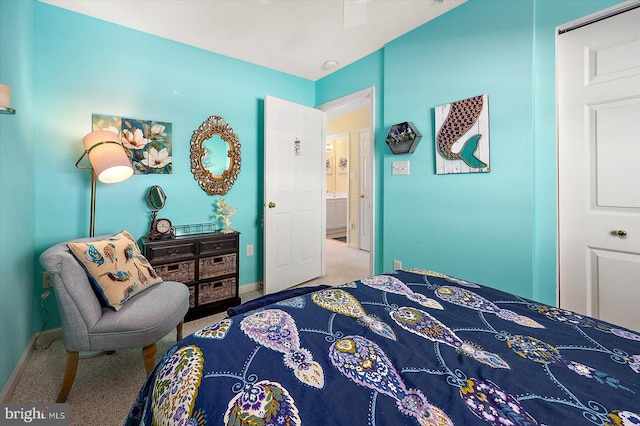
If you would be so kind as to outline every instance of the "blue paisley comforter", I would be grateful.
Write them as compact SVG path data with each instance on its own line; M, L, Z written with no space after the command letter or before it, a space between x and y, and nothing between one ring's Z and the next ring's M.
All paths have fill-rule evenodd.
M167 352L148 379L131 409L125 424L202 425L471 425L640 425L640 334L552 306L543 305L497 290L426 270L402 270L286 299L222 320L186 337Z

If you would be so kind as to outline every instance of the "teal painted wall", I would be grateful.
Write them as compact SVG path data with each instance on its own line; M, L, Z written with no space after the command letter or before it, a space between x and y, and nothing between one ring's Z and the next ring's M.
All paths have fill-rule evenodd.
M38 90L35 138L39 141L36 156L36 208L40 212L35 221L36 252L40 253L53 243L88 235L91 171L75 169L74 164L82 152L81 138L91 130L91 114L98 113L171 122L173 131L173 173L165 175L136 175L120 184L108 185L97 182L96 235L127 230L141 238L148 230L150 215L145 201L148 188L155 184L162 186L167 196L167 203L159 216L170 218L174 224L192 224L212 221L214 197L207 195L192 177L189 164L191 134L208 116L221 115L232 127L240 139L242 156L241 171L234 185L225 198L228 204L239 208L231 225L241 232L240 285L260 281L262 277L262 183L263 97L269 94L306 105L314 105L314 82L132 30L45 4L35 3L35 84ZM255 244L254 256L246 257L246 244Z
M11 84L17 116L0 116L0 348L0 384L5 385L33 333L40 329L45 319L39 304L41 270L36 257L51 244L88 234L90 173L73 167L82 152L81 139L89 131L92 112L166 121L173 123L174 174L138 176L116 185L98 184L96 234L129 229L136 237L146 234L149 218L144 198L149 186L160 184L169 198L162 214L179 224L209 221L214 200L200 189L189 171L189 142L192 132L210 115L222 115L236 131L242 144L242 171L226 200L239 208L232 225L242 232L241 284L259 281L262 276L262 114L265 93L307 105L318 105L371 86L376 87L376 232L376 272L390 270L393 258L402 260L404 265L436 269L550 303L555 301L555 190L555 26L621 2L616 0L472 0L316 83L110 24L35 1L0 0L0 81ZM488 93L491 118L491 173L437 177L434 172L433 133L433 107L481 93ZM394 157L384 143L385 132L394 122L412 120L425 136L414 155ZM411 160L411 176L390 176L393 159ZM55 317L48 327L60 326L53 299L46 300ZM255 244L255 257L245 257L245 244Z
M18 112L14 115L0 114L0 385L5 385L34 332L34 307L39 301L39 293L34 288L34 191L35 187L34 170L33 98L34 90L31 75L33 64L33 3L16 0L1 0L0 6L0 82L12 87L11 105Z
M5 385L33 333L41 328L47 319L39 304L41 267L38 262L38 255L53 243L88 235L91 172L73 166L82 153L82 137L91 130L91 113L99 113L172 122L174 172L169 175L138 175L118 185L97 184L96 235L127 229L138 238L147 233L150 218L145 199L148 188L155 184L162 185L167 195L167 204L161 215L170 218L176 225L212 221L214 197L208 196L194 180L189 168L190 140L192 133L210 115L221 115L233 128L242 143L242 167L236 183L225 197L228 203L239 208L233 219L233 227L241 232L240 285L262 280L262 184L263 98L267 94L310 106L315 105L315 83L311 81L118 26L35 1L2 1L2 75L2 81L12 84L17 116L1 116L2 206L1 226L2 304L2 362L0 366L0 384ZM45 302L53 317L46 328L58 327L60 322L55 300L52 296ZM254 243L254 256L246 257L244 247Z
M424 136L414 154L395 157L388 154L385 164L385 198L384 255L385 267L392 268L393 259L402 260L403 266L431 269L505 289L526 296L531 296L533 201L531 189L533 176L532 133L532 54L533 2L494 1L469 1L434 21L388 44L385 49L385 128L402 121L412 121ZM489 98L491 173L436 175L434 145L434 107L484 93ZM391 163L395 160L410 160L410 176L391 176Z
M429 268L503 289L551 304L555 303L556 283L556 197L555 78L555 27L615 4L620 1L540 1L472 0L389 44L384 48L384 126L388 129L393 123L412 120L424 136L415 154L395 157L387 150L384 158L383 269L391 269L393 259L402 260L404 266ZM484 93L489 94L491 172L478 174L436 175L434 155L434 107ZM410 176L391 176L392 160L410 160Z

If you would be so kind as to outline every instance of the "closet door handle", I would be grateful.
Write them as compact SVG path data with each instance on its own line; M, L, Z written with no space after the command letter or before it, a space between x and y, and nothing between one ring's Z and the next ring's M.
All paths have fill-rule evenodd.
M269 202L268 205L269 208L275 208L276 206L277 205L273 202Z

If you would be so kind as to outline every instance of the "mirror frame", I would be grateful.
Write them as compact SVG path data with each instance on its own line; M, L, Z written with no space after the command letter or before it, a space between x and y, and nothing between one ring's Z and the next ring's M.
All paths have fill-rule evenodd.
M159 185L153 185L149 190L147 197L147 203L150 210L156 212L160 210L165 207L166 201L166 195L163 190ZM162 206L156 206L153 200L155 198L153 194L155 192L158 198L162 198Z
M241 158L240 150L241 145L237 136L231 127L225 121L221 116L209 116L201 125L198 129L194 131L190 142L191 150L190 158L191 170L195 179L204 191L210 195L224 195L229 191L235 181L240 170ZM225 142L230 146L226 154L230 160L229 167L223 171L221 175L214 175L201 164L206 151L203 147L203 142L217 134Z

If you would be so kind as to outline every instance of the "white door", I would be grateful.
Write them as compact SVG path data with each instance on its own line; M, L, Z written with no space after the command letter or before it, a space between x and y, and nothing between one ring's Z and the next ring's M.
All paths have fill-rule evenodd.
M264 293L269 294L298 284L322 276L322 259L324 254L325 226L324 222L325 198L323 192L325 146L324 142L325 112L269 96L265 96L264 185Z
M359 205L358 203L359 225L359 249L369 251L371 246L371 236L373 228L372 219L372 181L373 177L371 171L373 156L371 150L371 134L370 129L366 129L358 131L359 155Z
M559 301L561 307L640 331L640 197L640 8L558 35L558 100L559 268Z

